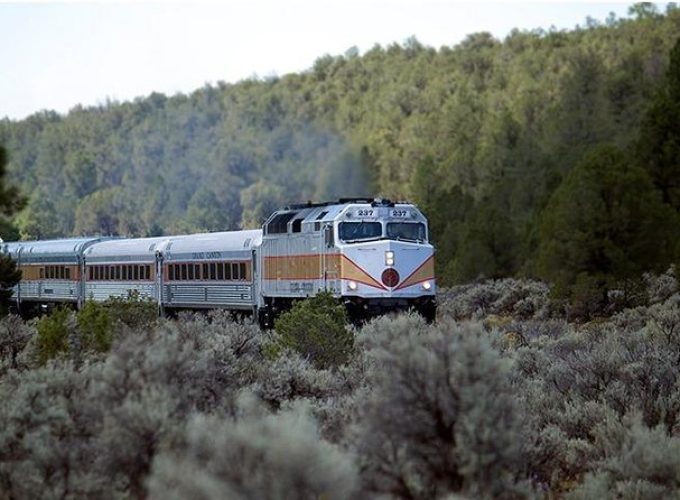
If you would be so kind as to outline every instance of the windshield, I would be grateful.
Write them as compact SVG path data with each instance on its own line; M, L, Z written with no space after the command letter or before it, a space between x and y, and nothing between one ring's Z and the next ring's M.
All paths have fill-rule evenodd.
M401 222L397 223L387 223L387 237L390 239L399 240L426 241L426 231L424 223L404 223Z
M340 239L347 242L360 240L373 239L382 237L382 225L378 222L343 222L339 224L339 235Z

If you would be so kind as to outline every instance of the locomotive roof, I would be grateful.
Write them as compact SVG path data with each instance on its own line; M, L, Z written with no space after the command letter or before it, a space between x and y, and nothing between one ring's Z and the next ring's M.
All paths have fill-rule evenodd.
M424 220L424 216L420 212L415 205L409 202L395 202L385 199L353 198L342 198L335 202L313 203L290 205L276 211L269 217L265 223L269 233L281 233L286 232L283 227L294 220L302 219L304 224L316 222L326 222L336 220L351 207L360 206L368 206L378 209L375 214L388 214L390 209L396 207L415 209L414 217L419 220ZM274 227L269 226L270 222Z

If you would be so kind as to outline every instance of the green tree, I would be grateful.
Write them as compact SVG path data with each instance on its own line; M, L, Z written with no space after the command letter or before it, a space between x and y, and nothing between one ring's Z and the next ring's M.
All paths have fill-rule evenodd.
M132 214L133 210L126 197L126 191L119 186L98 190L82 199L77 206L74 233L79 234L97 234L111 235L136 233L135 229L129 231L130 223L134 224L135 218Z
M328 368L340 365L346 362L353 349L353 334L345 328L348 320L345 307L341 304L328 292L322 292L313 297L296 303L291 310L283 314L276 320L275 325L276 332L280 335L279 342L280 347L288 348L299 352L319 368Z
M106 304L91 301L87 301L77 315L77 325L82 347L91 350L98 352L105 352L110 349L112 342L112 320Z
M413 199L428 219L429 239L437 248L437 258L435 259L436 273L440 282L448 285L457 281L454 271L450 272L445 270L447 266L453 259L464 239L463 234L466 220L469 216L474 204L474 200L457 186L450 189L446 189L442 187L444 183L436 168L433 158L428 155L416 167L412 175L411 188Z
M37 336L38 358L40 364L43 365L49 360L69 352L69 341L71 322L73 318L71 311L63 306L54 310L50 315L42 317L38 322L36 326L37 330Z
M241 226L244 229L260 228L266 219L271 215L273 211L282 206L285 196L283 189L276 185L273 185L261 180L245 189L241 193L241 203L243 207Z
M21 239L26 240L55 238L61 236L58 223L58 213L54 204L51 199L51 195L47 190L37 189L30 196L28 204L17 216L15 220L20 233Z
M228 223L228 215L213 191L206 187L201 187L195 193L190 200L185 219L187 226L187 232L201 232L225 230Z
M8 185L5 180L7 172L6 168L8 162L7 153L4 147L0 146L0 213L6 217L9 217L24 207L26 202L25 198L20 194L18 189L14 186Z
M0 255L0 304L5 304L11 297L13 293L12 288L20 281L22 273L17 267L16 262L7 255ZM0 310L3 314L5 310Z
M629 15L633 16L638 19L654 18L659 15L657 6L651 2L638 2L629 7L628 11Z
M511 220L508 214L495 198L489 197L478 203L462 229L461 240L454 259L447 267L446 276L451 282L463 282L483 278L498 278L514 275L517 266L515 261L518 247L517 236Z
M646 114L640 130L640 135L637 146L637 153L643 165L650 174L654 183L662 193L663 201L672 205L676 210L680 210L680 54L680 39L678 39L670 53L670 60L664 84L660 88L649 109Z
M537 265L538 274L555 285L554 291L557 297L585 300L600 307L608 304L608 290L635 282L643 271L664 269L671 262L672 254L671 249L675 240L674 215L668 206L663 204L647 173L617 148L605 145L590 154L574 168L555 192L543 213L539 234Z
M2 236L16 236L15 232L11 223L7 219L23 207L25 203L25 199L19 194L18 189L12 186L8 186L5 182L7 160L7 156L5 148L0 145L0 229L3 233ZM12 287L16 285L21 279L21 272L17 267L15 262L8 255L0 255L0 303L4 304L12 295Z

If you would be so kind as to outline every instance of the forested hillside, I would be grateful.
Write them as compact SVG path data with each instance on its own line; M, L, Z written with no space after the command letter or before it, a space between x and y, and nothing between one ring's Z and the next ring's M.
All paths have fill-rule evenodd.
M271 209L286 203L351 195L375 195L416 201L428 214L438 249L439 278L448 284L486 276L539 275L570 289L594 285L600 291L611 274L622 279L649 268L664 269L677 255L672 246L679 204L673 168L674 117L680 98L672 89L680 80L680 49L675 74L669 65L671 50L680 35L680 11L671 4L663 14L650 5L633 5L630 19L590 20L574 31L514 31L502 42L485 33L471 34L457 46L434 49L411 39L400 45L377 46L363 54L352 48L341 56L323 56L305 73L204 87L190 94L168 97L157 94L132 102L107 104L94 108L74 108L66 117L47 111L20 121L0 121L0 142L8 148L10 177L28 197L27 208L15 218L22 238L42 238L95 232L142 235L258 226ZM628 200L610 207L605 199L629 192ZM571 263L573 270L555 275L555 263ZM592 246L572 249L563 241Z

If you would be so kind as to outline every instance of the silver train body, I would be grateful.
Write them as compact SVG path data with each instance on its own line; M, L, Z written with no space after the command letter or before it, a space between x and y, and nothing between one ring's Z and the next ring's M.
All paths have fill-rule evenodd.
M427 221L415 205L378 200L344 199L337 202L290 206L272 213L261 229L148 238L127 239L98 237L2 243L0 249L15 260L22 272L22 280L14 289L12 300L17 309L65 303L80 307L88 300L103 301L112 297L126 297L132 294L155 301L160 311L215 308L252 313L262 326L271 326L275 317L297 300L326 291L343 301L352 317L358 319L393 310L414 308L432 320L436 311L433 248L428 241Z

